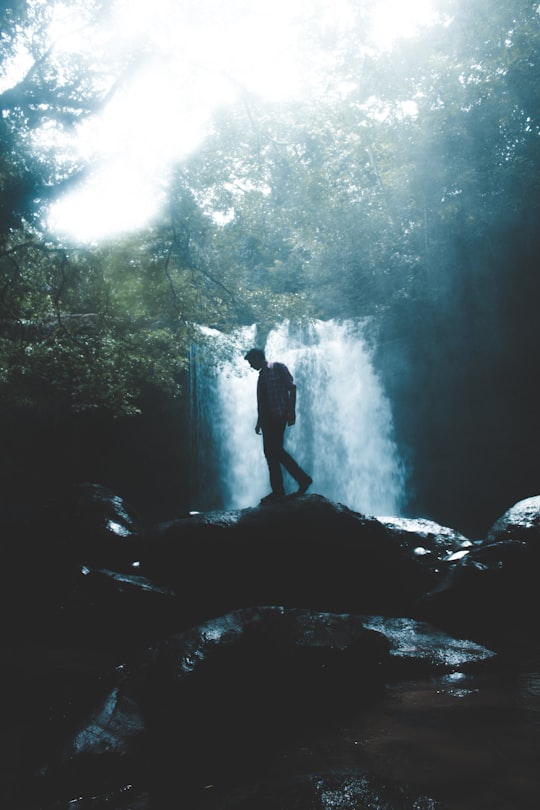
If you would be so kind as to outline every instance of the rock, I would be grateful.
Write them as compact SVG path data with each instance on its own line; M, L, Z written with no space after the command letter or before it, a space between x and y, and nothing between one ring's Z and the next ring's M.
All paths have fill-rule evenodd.
M382 634L365 628L357 617L275 607L262 607L234 611L170 639L154 648L147 675L138 692L141 708L146 719L154 765L151 776L154 794L171 789L171 762L184 763L182 779L185 789L231 778L251 767L256 771L263 766L272 750L284 739L290 740L313 729L333 723L345 712L374 700L383 689L388 655L388 642ZM135 682L140 684L140 674L135 676Z
M488 542L495 542L505 539L510 539L540 545L540 495L521 500L505 512L493 525L488 532L486 538Z
M77 795L89 790L102 794L114 787L114 779L137 785L140 791L149 790L153 798L200 790L206 785L243 777L246 769L261 770L271 750L309 730L331 726L381 697L387 678L471 670L495 658L492 652L470 642L451 638L423 623L372 616L340 615L274 607L244 609L222 616L149 647L127 668L116 686L99 702L89 718L80 725L54 761L42 769L44 781L35 792L55 795L67 784Z
M0 786L0 806L15 809L21 806L26 810L27 791L33 783L33 775L47 757L63 746L76 727L86 726L87 717L108 694L115 684L118 676L113 655L86 649L77 643L81 641L76 636L71 638L71 647L54 647L49 641L21 643L17 649L2 648L3 674L3 688L1 693L2 729L2 764ZM55 797L61 796L61 791L55 791Z
M304 735L381 696L389 680L498 667L516 637L536 633L536 586L539 557L539 497L522 500L495 522L486 538L472 542L451 529L426 520L366 517L316 495L288 498L271 506L187 516L143 529L131 509L106 488L94 484L76 488L42 508L29 511L20 526L11 513L3 521L6 579L2 594L3 615L18 618L5 624L3 665L9 688L2 694L5 747L2 800L13 810L65 810L72 807L169 808L171 795L191 808L247 807L260 787L243 779L248 768L255 775L289 735ZM379 784L363 795L364 773L312 775L298 795L276 785L268 791L268 801L316 802L363 802L368 795L382 807L436 807L428 797L410 796L401 785L402 804ZM219 780L239 785L240 795L203 789Z
M75 562L80 562L95 567L112 567L113 561L120 566L126 563L129 556L126 551L129 539L141 530L141 524L135 512L124 500L102 485L89 483L74 485L59 504L49 504L51 534L55 534L58 540L62 541L66 555ZM53 518L57 515L56 524Z
M73 733L41 769L30 793L44 797L65 794L103 793L125 782L140 784L142 789L150 785L154 795L171 790L172 782L186 790L263 758L279 738L332 720L346 708L370 700L384 687L385 664L388 660L388 643L381 633L365 628L358 618L263 606L234 612L148 647L118 675L117 682L83 721L79 721Z
M403 549L413 553L420 562L424 561L426 565L433 566L446 559L451 555L462 554L473 545L471 540L452 528L443 526L431 520L394 517L379 517L378 520L399 539L400 544Z
M290 607L308 607L333 612L385 612L397 615L411 615L420 596L437 585L441 578L440 558L466 541L456 538L452 544L446 535L438 553L429 554L429 560L417 553L417 547L426 545L426 535L417 536L398 525L363 516L317 495L287 498L271 506L227 512L211 512L150 527L132 546L142 573L152 580L172 588L180 600L187 624L248 605L278 604ZM437 545L433 538L431 545L434 553ZM435 538L435 523L431 531Z
M519 502L494 523L485 540L475 542L459 556L449 556L447 572L438 585L420 600L428 619L458 633L465 633L491 644L512 645L512 638L537 627L537 586L540 563L540 497L533 497Z
M288 807L297 810L372 810L444 810L444 805L426 795L419 795L396 781L374 776L358 770L331 770L324 773L301 775L294 779L265 783L246 784L227 790L212 786L195 796L189 807L199 810L281 810Z
M126 573L104 569L93 569L83 564L71 572L70 586L53 618L49 636L56 638L58 644L67 644L74 634L89 648L115 651L119 660L124 660L131 651L168 635L178 629L176 618L177 601L173 591L155 584L135 573Z
M390 658L389 677L396 679L416 677L427 674L433 675L438 672L470 672L493 665L497 658L497 654L483 646L467 639L456 638L426 623L406 618L395 618L376 616L360 616L364 627L383 633L390 643Z

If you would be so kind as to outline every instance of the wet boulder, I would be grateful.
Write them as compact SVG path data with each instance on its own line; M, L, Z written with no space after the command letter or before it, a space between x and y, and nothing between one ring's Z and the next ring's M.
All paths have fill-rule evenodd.
M255 769L264 762L269 752L283 741L333 722L344 713L375 699L383 691L390 646L382 633L365 628L358 617L271 606L238 610L207 622L154 647L147 676L138 694L154 751L161 750L155 761L158 775L153 784L160 784L172 770L163 768L164 761L189 763L185 776L185 784L195 783L204 784L245 769L251 763ZM162 750L163 740L167 740L166 750Z
M2 595L6 629L4 636L4 671L9 685L2 695L4 725L3 798L12 810L67 810L72 807L169 808L171 799L202 810L213 794L216 806L233 806L247 783L246 796L261 795L245 775L262 779L287 742L309 740L311 733L377 702L389 680L466 672L493 666L517 636L536 632L536 582L538 566L538 498L520 502L497 521L485 539L471 541L451 529L426 520L368 517L315 495L287 498L276 504L235 511L194 514L143 529L120 498L99 485L87 485L31 513L19 524L11 519L2 523L7 575ZM342 775L322 793L302 792L307 808L352 796L361 804L362 794ZM393 796L375 791L372 800L392 808ZM211 790L210 786L238 785L235 796ZM268 796L290 796L287 792L268 787ZM328 774L322 771L314 776L322 786Z
M3 688L0 693L0 705L2 713L2 733L1 806L12 809L42 806L35 799L46 800L41 792L46 786L46 781L36 777L44 761L62 748L76 730L87 726L87 719L117 684L118 676L114 654L86 649L74 635L69 646L57 647L49 640L24 642L14 649L3 647ZM54 796L60 797L62 792L56 782Z
M377 701L382 696L388 679L446 672L471 671L495 660L494 653L470 642L453 638L422 623L374 616L341 615L272 607L259 607L232 612L148 647L118 672L115 683L57 751L56 756L43 766L33 789L42 796L101 795L120 789L122 782L136 787L139 795L149 794L154 802L181 801L203 793L206 786L244 779L247 773L263 773L274 753L318 730L328 728Z
M463 554L451 555L447 558L447 572L438 585L420 600L425 617L457 633L466 633L489 643L501 642L503 646L512 645L512 637L530 632L537 624L537 586L540 561L540 496L519 502L494 523L485 538L474 542Z
M464 556L474 543L461 533L449 527L443 526L434 521L423 518L385 517L378 517L378 521L382 523L398 542L404 553L412 555L415 560L436 575L441 569L441 564L447 561L450 555L458 556Z
M147 647L116 671L116 680L83 718L81 710L73 711L74 730L60 746L52 747L40 768L35 771L30 798L104 793L125 782L135 783L155 796L175 790L182 796L182 791L245 767L247 762L262 762L272 748L291 733L332 721L341 711L374 699L384 687L385 665L388 661L388 642L381 633L365 628L356 617L287 610L278 606L245 609L215 619Z
M293 779L247 784L233 790L226 790L213 787L195 798L197 810L252 810L257 807L266 810L282 810L287 807L296 810L389 810L444 810L443 804L428 796L419 794L399 782L351 768L347 770L332 769L322 773L299 775Z
M69 644L70 639L75 637L88 648L114 651L120 662L132 651L178 630L177 601L174 592L167 588L155 584L139 574L136 568L129 573L102 568L96 569L80 564L71 570L69 584L47 630L47 636L58 644Z
M133 545L143 575L174 590L183 606L182 610L188 624L245 606L260 604L278 604L290 607L306 607L333 612L382 612L410 616L418 598L441 580L440 559L450 551L461 548L467 540L440 527L440 537L435 523L430 525L430 539L425 532L416 535L414 525L406 526L404 521L384 521L357 513L317 495L287 498L275 504L230 512L208 512L157 525L145 530ZM418 549L430 548L423 556Z
M497 653L469 639L454 637L427 623L404 617L360 616L364 627L381 632L389 642L390 661L387 672L387 678L396 680L443 673L450 674L457 672L467 673L492 669L499 659Z
M487 534L486 539L488 543L509 539L526 543L532 546L540 546L540 495L521 500L510 508L492 525Z
M141 530L141 523L134 509L107 487L96 483L84 483L75 485L64 493L63 497L56 502L48 503L47 514L50 518L46 524L50 537L61 543L65 554L74 561L96 567L119 566L126 564L130 556L128 549L130 539Z
M80 573L83 567L104 568L128 574L134 573L131 563L133 556L128 547L131 540L141 529L136 513L121 498L100 484L78 484L59 492L56 497L48 496L46 500L27 508L17 521L0 519L0 529L4 570L7 574L0 595L0 605L4 614L16 617L16 621L6 623L6 632L14 645L20 637L46 638L50 632L54 633L66 621L74 599L74 583L81 583Z

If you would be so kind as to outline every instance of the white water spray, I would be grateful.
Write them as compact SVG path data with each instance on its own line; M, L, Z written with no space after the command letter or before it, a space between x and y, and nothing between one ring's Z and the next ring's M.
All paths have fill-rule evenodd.
M295 425L286 429L285 447L314 480L309 493L317 493L367 515L400 515L404 505L405 473L394 441L391 409L372 366L370 353L363 338L361 326L352 322L314 321L309 328L293 331L287 322L270 334L264 349L268 360L283 361L292 373L297 387L297 419ZM254 506L269 490L268 471L262 448L262 437L255 434L257 374L244 359L245 352L255 344L255 327L248 327L226 341L219 333L205 331L212 341L221 343L229 358L215 367L198 368L197 404L192 412L200 420L211 421L206 427L211 442L221 504L203 501L194 507L234 509ZM297 485L284 470L285 491L293 492Z

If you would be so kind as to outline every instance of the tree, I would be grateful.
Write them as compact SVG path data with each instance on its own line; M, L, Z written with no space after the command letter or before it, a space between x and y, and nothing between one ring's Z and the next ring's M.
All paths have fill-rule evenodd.
M6 237L10 230L26 222L36 227L49 203L84 178L88 168L74 149L74 131L86 118L98 114L145 57L144 45L127 53L111 46L107 38L107 17L114 7L109 0L76 0L70 4L50 3L46 0L28 0L24 2L6 4L1 18L0 55L1 64L0 85L0 238ZM75 52L58 47L64 40L75 34L93 46Z

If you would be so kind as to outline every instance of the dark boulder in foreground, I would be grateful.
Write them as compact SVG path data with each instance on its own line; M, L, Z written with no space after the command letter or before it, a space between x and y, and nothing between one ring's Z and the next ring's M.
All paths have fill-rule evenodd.
M177 595L182 613L191 622L249 605L274 604L340 612L377 612L395 615L414 615L419 597L438 585L443 576L443 559L470 542L462 536L432 525L430 538L422 531L419 535L403 521L395 523L364 516L317 495L287 498L276 504L231 512L205 513L154 526L135 539L131 552L138 560L140 572L155 582L173 589Z
M479 641L504 639L517 618L526 628L536 620L536 573L540 560L539 497L521 502L497 521L485 539L472 541L459 533L430 521L393 517L381 518L367 517L317 495L284 498L280 503L241 510L190 515L142 529L126 505L102 486L88 485L50 505L24 526L23 536L4 534L4 563L10 574L2 595L5 610L18 614L18 626L10 625L7 632L40 635L44 632L56 631L59 645L75 631L85 645L90 642L125 649L243 607L262 604L343 613L366 613L417 618Z
M237 610L147 648L122 673L114 687L96 703L94 711L82 721L52 760L43 768L33 790L42 796L58 796L66 786L105 793L118 779L135 784L161 806L188 796L202 795L207 784L226 784L235 778L241 780L246 772L263 773L263 765L283 739L301 738L311 730L324 728L380 699L387 678L409 677L413 674L477 670L494 664L495 654L471 642L455 639L422 623L371 616L340 615L271 607ZM349 776L357 785L366 784L365 777Z
M450 555L445 562L445 575L436 587L421 599L420 608L429 619L454 632L467 633L488 643L512 644L513 640L536 632L538 623L538 607L537 588L540 563L540 497L533 497L519 502L496 521L488 533L486 539L474 543L462 553Z
M274 754L293 738L300 740L379 700L390 680L507 666L516 636L536 635L536 585L540 551L540 496L522 501L495 522L485 539L474 540L427 520L367 517L317 495L287 498L276 504L235 511L189 515L142 529L133 511L105 487L89 484L2 526L5 585L1 596L4 622L4 751L1 804L13 810L88 810L92 808L154 810L174 804L200 809L285 807L292 810L333 807L438 808L436 801L357 770L304 774L295 782L265 781Z
M308 775L299 775L293 780L245 785L240 789L228 790L210 789L199 796L195 805L191 805L192 810L444 810L444 805L427 796L419 795L397 782L352 770L333 770L324 774Z
M190 515L142 529L128 506L104 487L86 484L16 523L5 523L2 533L3 569L9 572L1 595L4 611L19 617L5 629L15 637L53 631L68 636L76 629L83 646L93 632L97 646L105 638L116 648L162 636L232 610L262 604L345 613L372 613L421 619L468 634L504 632L500 614L530 624L536 611L536 573L540 559L540 496L521 501L494 523L486 538L474 541L431 521L395 517L377 518L362 515L317 495L286 498L275 504L234 511Z

